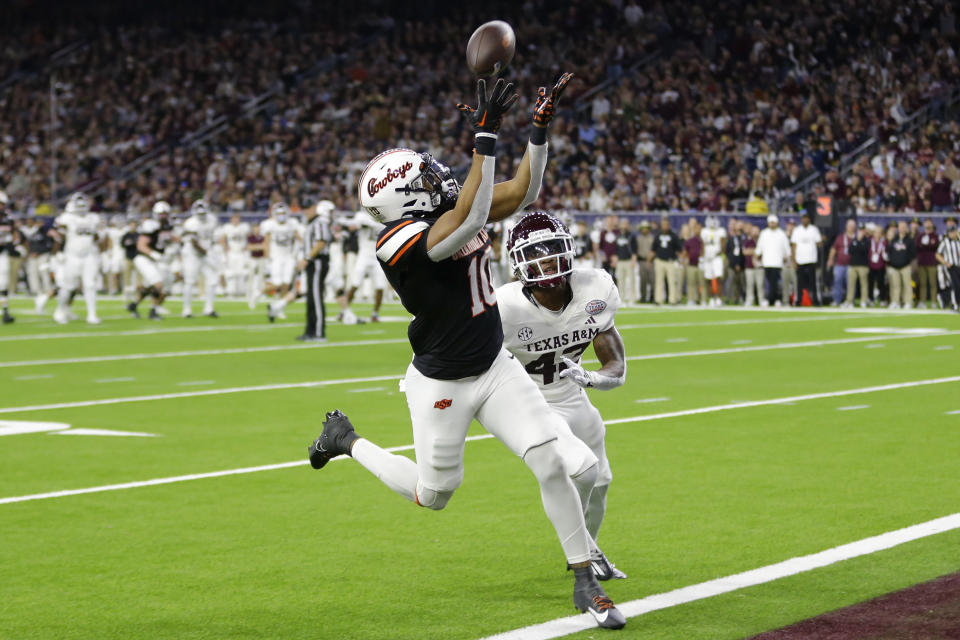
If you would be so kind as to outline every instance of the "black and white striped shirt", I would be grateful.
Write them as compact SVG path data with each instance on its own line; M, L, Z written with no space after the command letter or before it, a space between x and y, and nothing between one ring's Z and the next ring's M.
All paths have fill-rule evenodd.
M329 255L329 245L332 239L332 235L329 224L322 221L319 215L308 221L304 236L304 246L305 258L309 260L311 256L314 246L319 242L326 242L326 246L321 250L318 256Z
M948 263L954 266L960 266L960 236L956 239L952 239L946 234L942 239L938 247L937 252Z

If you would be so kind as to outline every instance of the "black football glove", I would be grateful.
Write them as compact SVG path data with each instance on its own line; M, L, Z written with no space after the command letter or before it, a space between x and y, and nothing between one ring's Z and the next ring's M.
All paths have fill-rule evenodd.
M460 103L456 106L468 119L476 135L482 133L496 135L500 127L503 114L515 103L519 96L513 89L513 83L506 84L501 77L496 83L489 98L486 89L486 82L482 79L478 80L477 87L478 106L476 108Z
M547 128L551 122L555 115L558 102L568 83L573 77L572 73L567 72L562 75L556 83L548 96L545 87L540 87L538 91L538 98L533 110L533 123L536 127Z

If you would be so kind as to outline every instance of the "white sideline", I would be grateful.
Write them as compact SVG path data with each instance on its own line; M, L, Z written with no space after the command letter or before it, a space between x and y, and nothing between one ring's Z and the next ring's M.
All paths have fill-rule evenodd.
M644 415L604 421L606 425L648 421L737 409L851 395L960 381L960 375L954 377L905 382L854 389L756 401L743 402L655 414ZM305 464L304 460L285 463L191 475L157 479L113 485L5 498L0 498L0 505L10 503L121 489L140 487L203 478L285 468ZM491 438L490 434L467 437L470 441ZM407 445L389 450L396 451L413 449L413 445ZM210 392L195 392L187 395L205 395ZM314 386L318 383L305 383L300 386ZM380 379L397 379L396 375ZM183 394L168 394L178 396Z
M0 368L86 363L164 358L253 353L301 349L310 349L407 343L407 338L397 338L324 343L320 344L271 345L270 346L196 350L168 352L127 354L54 359L0 362ZM883 335L879 334L862 337L800 342L777 343L770 345L755 345L706 350L675 352L630 356L626 360L643 360L727 354L745 352L798 348L915 338L960 335L960 331L932 331L928 333ZM588 359L587 364L597 361Z
M240 354L305 349L313 349L407 343L407 338L363 340L338 342L296 344L216 349L208 349L170 352L144 353L53 359L48 359L21 361L0 362L0 368L102 362L198 356Z
M960 528L960 512L932 520L841 545L808 555L795 557L781 562L732 575L617 604L617 608L628 618L696 601L762 584L892 548L913 541ZM590 614L580 614L525 627L486 637L481 640L550 640L581 631L596 629L596 623Z
M742 325L805 322L826 321L840 321L858 319L876 318L874 316L863 314L848 314L844 315L832 314L820 316L740 319L708 321L692 321L664 323L624 324L616 326L621 330L692 327L709 326L735 326ZM883 317L899 317L906 314L898 313L892 313ZM618 310L618 315L623 310Z
M0 336L0 342L9 341L101 337L110 337L180 333L221 331L238 330L255 331L268 330L280 328L302 327L303 323L276 323L272 324L240 325L223 325L219 326L207 325L191 327L178 327L147 329L140 329L113 331L85 331L54 333L46 333Z

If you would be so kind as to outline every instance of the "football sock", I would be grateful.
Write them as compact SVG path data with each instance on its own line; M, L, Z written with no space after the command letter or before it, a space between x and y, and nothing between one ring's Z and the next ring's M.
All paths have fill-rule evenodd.
M354 442L351 452L352 457L391 489L411 502L416 502L416 489L418 482L418 472L416 463L404 456L393 454L383 449L366 439L360 438Z
M553 525L559 539L568 563L572 565L590 560L591 541L586 530L581 503L574 484L563 468L561 457L557 449L556 439L528 450L523 459L535 476L540 486L542 502L547 516Z
M58 296L58 308L65 311L66 310L70 300L72 298L71 293L66 287L60 289Z
M87 309L87 317L96 317L96 297L97 291L95 286L89 286L83 288L83 294Z
M216 280L212 279L208 279L206 283L205 292L205 298L204 313L206 314L214 311L214 303L216 294L217 284Z
M183 312L187 314L192 314L192 302L194 287L194 283L185 281L183 288Z
M606 498L609 485L594 486L585 509L585 521L588 532L593 539L596 540L606 509Z

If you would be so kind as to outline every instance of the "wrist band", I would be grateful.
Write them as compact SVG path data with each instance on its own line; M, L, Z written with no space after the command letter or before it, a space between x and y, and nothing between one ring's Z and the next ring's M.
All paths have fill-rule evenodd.
M497 135L492 133L484 132L479 132L475 134L475 148L477 153L482 155L493 156L494 154Z
M546 143L546 138L547 128L534 125L531 132L530 137L530 143L537 145L541 145Z

